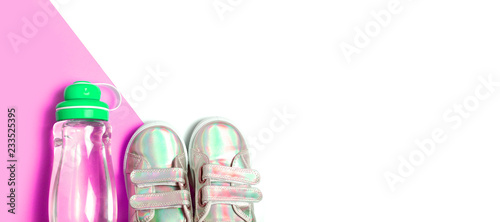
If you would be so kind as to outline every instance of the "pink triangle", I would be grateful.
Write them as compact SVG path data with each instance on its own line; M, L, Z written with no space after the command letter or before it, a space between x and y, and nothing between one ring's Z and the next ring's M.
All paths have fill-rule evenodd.
M48 221L48 200L53 152L51 141L52 126L55 122L55 105L63 100L62 94L65 87L75 81L84 80L99 83L112 83L97 63L64 20L48 0L18 0L14 1L3 1L0 7L0 72L2 77L0 90L2 107L0 113L4 129L3 138L6 138L7 108L15 106L17 116L16 183L16 215L8 213L4 203L8 200L3 194L2 202L4 206L1 211L2 221ZM118 199L118 221L127 221L128 202L124 184L123 167L123 157L128 140L135 129L143 123L125 100L118 110L111 113L110 122L113 128L112 143L113 166L116 180ZM6 181L9 176L8 170L3 167L0 171L0 176L4 181L0 183L0 192L6 194L10 188ZM8 153L4 149L0 156L4 164Z

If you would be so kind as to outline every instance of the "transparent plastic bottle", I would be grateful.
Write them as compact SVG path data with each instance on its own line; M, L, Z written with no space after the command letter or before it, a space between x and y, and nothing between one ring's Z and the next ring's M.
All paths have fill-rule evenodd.
M54 157L49 200L49 217L52 222L86 222L117 221L117 207L115 185L110 150L111 127L107 121L108 117L107 105L100 101L100 91L98 87L88 82L79 81L65 89L65 102L58 104L56 111L56 122L53 128L54 146Z

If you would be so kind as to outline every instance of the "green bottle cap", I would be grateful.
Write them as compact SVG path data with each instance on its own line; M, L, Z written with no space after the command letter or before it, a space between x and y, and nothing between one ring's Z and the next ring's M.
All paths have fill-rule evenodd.
M56 105L56 121L74 119L86 119L103 120L107 121L109 117L109 109L108 105L100 100L101 94L99 87L87 81L76 81L71 85L67 86L64 92L64 99L66 100Z

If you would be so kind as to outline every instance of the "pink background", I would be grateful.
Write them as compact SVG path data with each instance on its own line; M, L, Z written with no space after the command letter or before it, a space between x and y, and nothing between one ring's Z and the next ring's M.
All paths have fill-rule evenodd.
M57 103L62 101L63 91L66 86L77 80L85 80L97 83L112 83L63 19L52 7L48 9L55 13L51 14L42 7L38 1L30 0L3 1L0 7L0 39L1 103L0 119L4 128L2 138L4 150L0 152L0 157L2 164L0 171L0 207L1 221L48 221L48 198L52 165L51 129L55 121L54 107ZM125 100L119 109L111 113L110 121L113 128L112 141L112 151L118 198L118 221L126 221L127 215L127 200L122 169L124 152L129 138L133 132L142 122ZM16 139L17 143L16 158L18 160L16 174L16 195L17 199L15 215L8 213L7 196L10 189L7 185L8 175L6 160L8 158L6 141L7 110L11 107L16 107ZM39 21L36 26L36 32L26 32L24 36L27 42L19 45L17 53L9 40L9 33L14 33L22 37L26 19L33 24L33 17ZM44 0L40 2L47 4L49 0Z

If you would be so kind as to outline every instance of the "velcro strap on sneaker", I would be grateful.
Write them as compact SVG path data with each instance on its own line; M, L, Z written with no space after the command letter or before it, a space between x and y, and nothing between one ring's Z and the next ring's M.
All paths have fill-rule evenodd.
M243 187L225 186L204 186L201 190L201 200L204 205L209 202L214 203L226 203L231 204L243 202L250 203L259 202L262 198L262 194L260 190L256 188Z
M224 166L220 165L205 164L202 168L202 180L209 179L217 181L232 182L255 185L260 182L260 174L256 170L240 168Z
M184 170L180 168L159 168L157 169L143 169L133 170L130 176L131 182L135 184L148 185L156 185L166 183L180 183L185 184L184 174Z
M162 193L138 194L132 196L129 201L131 207L137 210L159 209L168 208L172 208L181 207L184 205L190 205L190 195L189 191L185 190L179 190L177 191L173 191Z

